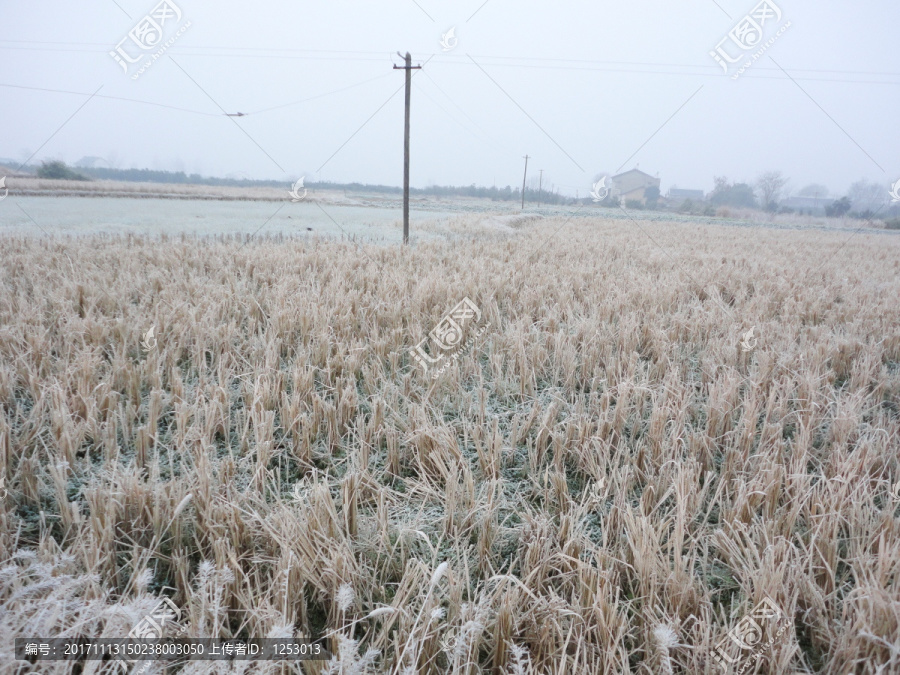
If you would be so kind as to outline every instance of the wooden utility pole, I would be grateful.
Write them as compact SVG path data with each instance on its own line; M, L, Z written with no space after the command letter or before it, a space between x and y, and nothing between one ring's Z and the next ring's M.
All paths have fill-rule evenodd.
M527 177L527 167L529 156L527 155L524 157L525 161L525 173L523 177L522 198L522 210L524 210L525 196L525 184Z
M399 56L405 60L405 66L394 66L393 69L402 69L406 71L405 76L405 116L404 139L404 180L403 203L403 243L408 245L409 233L409 190L410 168L410 114L411 92L411 70L416 69L421 69L421 66L412 67L411 62L411 56L409 52L404 55L397 52Z
M539 207L541 205L542 187L542 178L543 170L539 170L540 174L539 183L538 203Z

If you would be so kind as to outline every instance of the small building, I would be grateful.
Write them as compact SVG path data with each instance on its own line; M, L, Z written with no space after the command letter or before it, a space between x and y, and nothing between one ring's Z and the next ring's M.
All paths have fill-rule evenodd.
M612 192L613 196L617 196L624 202L630 200L636 200L646 203L645 190L652 186L659 189L660 183L660 179L649 175L637 169L633 169L612 177L612 181L613 187Z
M705 194L703 190L687 189L682 189L674 187L670 188L666 196L669 199L679 201L689 200L696 201L703 201L705 198Z

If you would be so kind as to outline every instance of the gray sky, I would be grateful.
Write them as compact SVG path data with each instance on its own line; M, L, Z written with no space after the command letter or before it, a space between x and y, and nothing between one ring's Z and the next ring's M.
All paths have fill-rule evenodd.
M529 173L567 194L585 196L597 174L635 167L661 178L663 192L672 186L711 190L714 174L749 182L766 169L782 169L794 190L818 181L840 194L861 177L887 185L900 178L900 72L896 34L900 21L900 4L881 0L860 4L775 0L783 16L763 25L765 41L790 20L790 26L736 82L708 54L755 5L755 0L645 0L633 3L517 0L392 0L388 2L256 2L175 0L183 15L164 24L164 40L189 20L190 26L148 71L134 81L108 54L159 0L99 0L86 4L48 0L33 4L0 0L4 20L0 29L4 85L84 92L82 96L1 86L4 116L0 131L0 156L23 160L47 141L35 159L59 158L71 163L86 155L104 156L121 168L142 167L255 178L354 181L398 185L402 179L403 93L399 92L347 143L348 139L404 82L396 50L411 51L415 64L429 62L412 80L412 184L521 185L523 156L530 154ZM49 137L99 88L99 95L142 100L186 110L94 97L47 143ZM442 52L441 35L454 26L458 42L453 50ZM219 109L250 114L240 118L225 117ZM731 41L724 48L733 55L741 50Z

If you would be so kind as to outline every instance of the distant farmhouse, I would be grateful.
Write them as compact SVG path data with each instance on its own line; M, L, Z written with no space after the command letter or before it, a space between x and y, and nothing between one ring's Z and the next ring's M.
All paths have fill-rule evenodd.
M673 187L669 189L667 196L666 194L667 199L678 200L692 200L703 201L705 197L703 190L685 189L681 189Z
M649 175L637 169L633 169L612 177L613 190L612 191L613 196L617 196L624 202L630 200L638 200L646 204L645 190L653 185L658 189L660 185L660 179Z

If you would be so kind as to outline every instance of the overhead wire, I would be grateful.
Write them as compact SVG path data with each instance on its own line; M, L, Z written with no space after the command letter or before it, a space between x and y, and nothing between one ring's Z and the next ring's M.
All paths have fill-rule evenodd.
M240 114L244 116L263 113L308 102L346 91L390 76L390 74L381 75L338 89L326 92L308 98ZM94 97L155 106L204 116L221 117L223 113L215 113L176 106L140 99L99 94ZM20 85L4 83L0 83L0 87L55 93L86 96L91 94L85 92Z
M619 72L633 74L722 76L719 67L713 64L690 64L550 57L481 55L471 55L490 65L519 68L582 71ZM383 59L383 52L375 51L280 48L195 46L179 45L178 50L185 56L201 56L288 59L378 61ZM88 43L41 41L0 40L0 49L9 50L44 51L93 52L107 51L109 46L102 43ZM792 73L830 74L840 76L856 75L900 78L900 72L850 70L793 68ZM845 77L802 77L797 79L828 82L874 84L900 84L900 81L849 79ZM52 49L45 47L34 48L10 45L72 45L76 47L91 47L91 49ZM675 72L668 70L656 70L647 68L666 68L699 69L708 72L692 73ZM779 69L759 64L754 71L780 73ZM447 64L469 63L464 60L455 60L454 55L445 55ZM548 65L557 64L587 64L601 67ZM784 79L783 77L771 78L755 75L760 79ZM620 68L621 66L633 66L641 69ZM493 63L493 61L504 61L513 63ZM314 56L320 54L328 56Z
M443 112L452 120L481 143L483 144L492 146L495 150L499 150L505 154L507 153L496 145L477 134L461 122L451 113L439 103L423 88L418 84L414 84L415 89L424 96Z
M490 139L490 134L474 120L468 114L462 107L458 105L454 99L430 76L428 72L423 70L422 75L428 79L461 114L476 128L484 134L486 138ZM499 144L495 143L495 148L519 159L519 154L507 148L503 147ZM445 110L448 116L452 116L449 112ZM420 86L420 90L427 94Z

